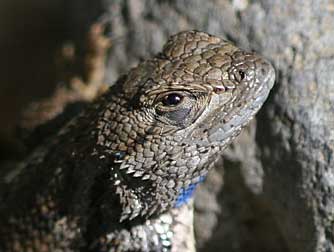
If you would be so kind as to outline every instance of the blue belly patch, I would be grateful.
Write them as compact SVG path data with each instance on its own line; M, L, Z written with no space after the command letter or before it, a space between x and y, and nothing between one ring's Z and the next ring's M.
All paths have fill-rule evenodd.
M201 176L198 181L198 182L190 184L189 186L185 188L181 188L177 198L175 202L174 207L179 208L177 207L181 207L184 204L188 202L192 197L196 188L198 185L199 184L204 181L205 177L203 176Z

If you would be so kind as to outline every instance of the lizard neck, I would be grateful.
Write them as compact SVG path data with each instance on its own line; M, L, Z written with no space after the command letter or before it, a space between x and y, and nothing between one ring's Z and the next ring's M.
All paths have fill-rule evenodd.
M124 200L121 196L127 192L117 193L120 189L119 185L115 186L111 186L110 179L113 175L113 171L106 160L98 162L94 161L100 171L96 176L95 181L91 189L91 201L88 207L90 210L86 225L86 232L84 239L91 245L92 251L112 251L117 248L117 251L134 251L138 248L144 251L182 251L191 252L195 251L194 245L193 222L193 202L192 195L198 183L191 184L186 188L181 190L177 199L172 207L162 213L149 216L138 216L133 219L125 219L121 221L122 213L127 210L124 209L121 201ZM135 202L138 197L133 193L130 198L126 198L130 203L134 201L133 206L141 203Z
M120 225L114 224L112 230L103 232L96 238L94 240L91 247L93 251L118 251L122 252L131 251L152 251L175 252L179 251L190 252L195 252L195 243L193 227L193 199L177 208L173 208L166 212L157 216L149 218L141 222L137 220L128 221Z

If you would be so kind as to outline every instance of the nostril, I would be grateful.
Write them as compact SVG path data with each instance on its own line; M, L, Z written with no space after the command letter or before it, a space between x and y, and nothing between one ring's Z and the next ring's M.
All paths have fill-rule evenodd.
M234 79L235 80L238 82L242 82L246 77L246 71L243 69L235 69L233 72L233 76L232 76Z
M246 74L245 73L243 70L239 70L238 72L240 76L240 81L242 81L245 77Z

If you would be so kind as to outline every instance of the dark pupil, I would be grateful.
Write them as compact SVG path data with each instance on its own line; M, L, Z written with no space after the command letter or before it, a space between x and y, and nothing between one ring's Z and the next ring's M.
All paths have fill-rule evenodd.
M170 94L166 96L165 95L163 102L164 105L167 106L174 106L179 104L182 100L182 96L181 96L177 94Z

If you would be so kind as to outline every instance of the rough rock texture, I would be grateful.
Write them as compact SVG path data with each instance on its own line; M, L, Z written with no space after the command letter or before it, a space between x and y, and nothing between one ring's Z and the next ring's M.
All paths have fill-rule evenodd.
M92 2L88 0L72 0L64 3L65 9L67 26L69 37L75 40L80 49L82 38L94 21L98 18L110 21L110 28L108 32L113 42L106 79L110 83L129 68L142 59L158 51L168 36L181 30L194 28L228 38L244 48L250 48L260 52L273 62L278 74L276 87L269 101L251 129L243 135L235 145L225 153L222 163L224 167L224 177L222 167L217 167L216 173L211 175L198 193L196 200L197 215L195 224L198 246L204 251L262 251L327 252L334 251L334 100L334 8L333 1L289 0L278 1L272 0L263 1L231 0L174 0L164 1L142 0L101 0Z

